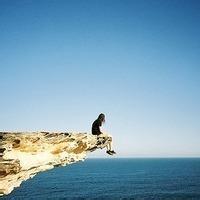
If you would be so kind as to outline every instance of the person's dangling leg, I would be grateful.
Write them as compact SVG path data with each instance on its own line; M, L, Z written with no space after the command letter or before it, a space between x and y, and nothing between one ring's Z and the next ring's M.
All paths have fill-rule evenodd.
M111 136L108 144L108 146L110 151L112 151L112 145L113 147L112 142L112 138Z
M111 141L107 144L106 148L107 148L106 154L107 153L110 155L116 154L117 153L113 150L112 149L112 141Z
M111 151L112 149L112 141L110 141L107 146L107 150Z
M110 143L109 142L109 147L112 152L112 139Z
M109 135L105 133L101 133L103 134L98 135L98 138L104 138L109 137L109 140L106 146L107 151L105 152L108 153L110 155L116 154L117 153L113 150L112 149L112 136Z
M116 154L117 153L113 150L112 145L113 147L112 143L112 139L109 143L109 150L112 154Z

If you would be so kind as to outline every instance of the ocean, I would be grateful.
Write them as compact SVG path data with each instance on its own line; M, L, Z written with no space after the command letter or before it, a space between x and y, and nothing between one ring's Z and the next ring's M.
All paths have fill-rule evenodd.
M60 167L41 173L21 184L21 187L17 188L10 194L0 198L0 200L11 200L50 199L75 199L79 200L90 199L97 199L113 200L121 199L144 200L200 200L200 158L152 158L116 159L113 158L109 159L88 159L83 162L79 162L65 167Z

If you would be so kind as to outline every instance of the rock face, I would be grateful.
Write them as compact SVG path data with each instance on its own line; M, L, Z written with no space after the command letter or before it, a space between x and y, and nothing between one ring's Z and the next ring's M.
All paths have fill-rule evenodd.
M14 188L20 186L21 182L33 177L38 173L42 171L48 170L58 166L63 166L79 161L83 161L86 157L87 152L95 151L98 148L104 148L112 139L110 136L99 138L93 135L85 133L65 133L43 132L35 132L33 133L23 132L18 133L0 132L0 196L5 194L9 194Z

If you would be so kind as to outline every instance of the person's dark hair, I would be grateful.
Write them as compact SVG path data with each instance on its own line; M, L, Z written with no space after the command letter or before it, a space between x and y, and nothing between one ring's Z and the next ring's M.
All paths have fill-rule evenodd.
M98 117L98 120L102 123L106 122L105 121L105 116L102 112Z

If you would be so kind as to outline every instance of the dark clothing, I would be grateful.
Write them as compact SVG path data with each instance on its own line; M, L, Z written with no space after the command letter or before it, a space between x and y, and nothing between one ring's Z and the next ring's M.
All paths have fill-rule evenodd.
M100 131L100 127L102 124L102 122L98 119L94 121L92 125L92 134L95 135L99 135L103 133Z

